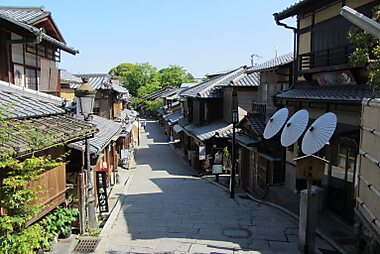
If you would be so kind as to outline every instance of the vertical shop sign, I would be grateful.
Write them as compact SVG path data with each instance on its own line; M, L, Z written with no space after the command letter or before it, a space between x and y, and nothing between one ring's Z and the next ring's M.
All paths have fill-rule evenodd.
M108 202L107 195L106 176L106 171L97 171L96 173L97 183L97 187L98 201L99 209L100 213L109 212Z

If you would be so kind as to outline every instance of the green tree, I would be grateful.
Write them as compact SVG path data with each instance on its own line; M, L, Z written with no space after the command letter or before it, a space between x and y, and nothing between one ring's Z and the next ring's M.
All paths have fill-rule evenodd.
M380 40L376 37L356 27L352 27L348 33L348 38L354 47L354 52L350 56L350 62L356 67L366 67L368 74L368 84L375 90L380 90ZM375 6L373 12L373 18L376 22L380 22L380 6Z
M184 67L177 65L170 65L169 67L159 70L160 77L159 75L161 85L164 87L165 86L173 86L178 87L184 82L194 82L194 80L193 76L189 73L188 74L184 68Z
M150 83L156 82L158 80L158 76L157 69L151 65L147 63L138 64L128 63L122 63L115 67L110 70L109 73L112 76L120 80L122 84L126 87L133 96L136 96L139 88L146 85Z
M155 91L161 89L161 85L158 81L154 81L154 82L149 83L143 86L140 86L137 90L137 95L138 97L142 97Z

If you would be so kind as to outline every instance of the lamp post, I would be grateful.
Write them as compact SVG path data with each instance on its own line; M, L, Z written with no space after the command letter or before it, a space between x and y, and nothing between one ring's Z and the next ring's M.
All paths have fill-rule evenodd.
M238 122L238 107L237 96L237 92L234 90L232 94L232 103L231 116L233 127L232 149L232 164L230 180L230 198L234 199L235 189L235 180L236 162L236 146L235 148L236 138L235 133L236 125Z
M85 142L85 147L86 161L85 159L88 190L88 198L87 196L88 209L89 229L91 230L96 228L97 224L95 212L94 184L93 173L90 166L90 160L89 141L87 136ZM89 116L92 114L95 98L96 91L93 87L86 83L82 85L76 90L75 94L79 101L80 112L84 117L85 122L90 120Z
M375 36L380 37L380 24L351 8L347 6L345 6L341 8L340 13L343 17L362 29Z

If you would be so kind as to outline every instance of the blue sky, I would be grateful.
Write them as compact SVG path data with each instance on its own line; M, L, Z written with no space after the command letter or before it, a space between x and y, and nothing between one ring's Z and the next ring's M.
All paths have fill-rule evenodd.
M54 1L6 0L0 0L0 5L17 6L45 6L45 9L52 12L53 18L69 46L79 49L80 54L73 56L63 52L61 67L73 73L103 73L120 63L127 62L137 63L148 62L159 69L172 64L182 65L196 77L201 77L206 73L228 70L244 65L250 65L250 55L255 54L263 57L254 59L259 63L274 57L276 46L279 55L292 51L293 37L292 31L276 25L273 18L272 13L281 11L295 2L295 0L146 0L75 0Z

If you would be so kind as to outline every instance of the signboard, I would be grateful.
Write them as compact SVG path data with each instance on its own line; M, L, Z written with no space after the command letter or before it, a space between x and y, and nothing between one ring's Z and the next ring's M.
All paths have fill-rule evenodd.
M199 160L205 160L206 158L206 148L203 144L202 146L199 146Z
M216 164L212 165L212 173L215 174L221 174L223 169L223 165L219 164Z
M98 204L100 213L109 212L108 201L107 196L106 177L106 171L97 171L96 174L97 188Z
M324 172L325 164L327 161L323 159L316 156L310 155L312 156L305 156L298 158L294 159L297 163L297 169L296 173L297 179L306 180L322 180L324 175Z

